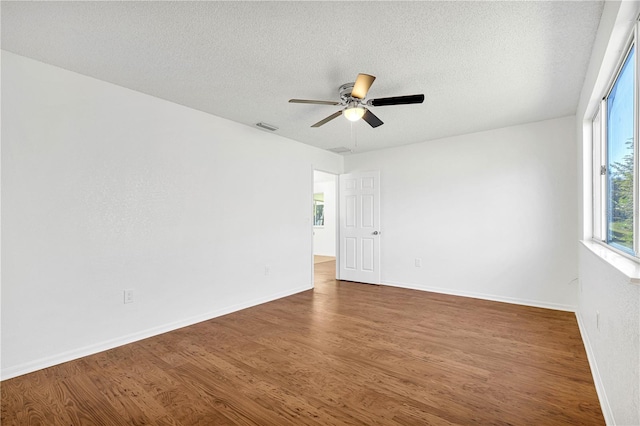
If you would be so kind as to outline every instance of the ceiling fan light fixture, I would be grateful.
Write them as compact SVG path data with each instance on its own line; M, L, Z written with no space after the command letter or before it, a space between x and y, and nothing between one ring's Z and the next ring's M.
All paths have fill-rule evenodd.
M362 118L365 113L365 108L361 106L351 104L342 112L346 119L353 122L357 121Z

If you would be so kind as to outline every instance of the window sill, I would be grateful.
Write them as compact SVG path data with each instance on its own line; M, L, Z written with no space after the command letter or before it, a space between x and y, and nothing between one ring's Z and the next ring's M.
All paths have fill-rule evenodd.
M613 251L605 246L594 241L585 240L581 240L581 243L588 249L597 256L624 275L628 278L630 283L640 285L640 263L639 263Z

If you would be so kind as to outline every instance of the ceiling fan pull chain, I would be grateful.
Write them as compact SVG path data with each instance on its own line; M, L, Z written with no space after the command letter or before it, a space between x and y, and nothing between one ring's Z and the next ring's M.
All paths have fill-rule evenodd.
M351 138L354 143L354 149L357 149L358 145L357 134L357 127L354 131L354 127L356 124L356 122L351 122Z

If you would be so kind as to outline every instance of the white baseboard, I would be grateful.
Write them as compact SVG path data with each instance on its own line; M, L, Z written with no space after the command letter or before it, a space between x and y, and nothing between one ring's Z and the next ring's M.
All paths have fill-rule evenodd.
M312 289L314 286L305 286L263 297L212 311L206 313L131 334L58 354L2 369L0 375L1 381L22 375L104 351L188 326L275 300Z
M578 325L585 348L588 360L591 370L596 390L598 396L606 425L616 425L612 409L609 403L596 361L595 354L592 347L581 316L577 311L576 313L576 317Z
M477 293L465 291L455 290L444 288L412 284L390 281L382 282L382 285L387 285L397 287L431 292L479 299L493 301L543 308L571 312L576 312L577 307L573 305L567 305L541 301L524 299L507 297L481 293Z

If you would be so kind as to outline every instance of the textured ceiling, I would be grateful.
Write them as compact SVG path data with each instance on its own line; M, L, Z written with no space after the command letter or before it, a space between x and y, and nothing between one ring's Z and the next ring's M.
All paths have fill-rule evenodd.
M1 2L2 49L249 125L262 121L277 126L279 135L322 148L347 147L360 152L574 114L603 6L603 2L534 2L125 2ZM424 104L371 108L385 124L374 130L361 121L353 125L341 116L318 129L309 126L339 109L334 106L288 104L290 98L337 100L338 86L354 80L359 71L377 76L367 98L425 93Z

